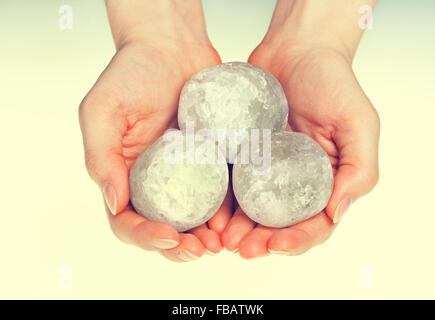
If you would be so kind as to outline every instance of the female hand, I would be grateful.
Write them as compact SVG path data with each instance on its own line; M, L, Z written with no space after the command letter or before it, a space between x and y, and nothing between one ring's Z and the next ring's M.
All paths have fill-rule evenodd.
M351 66L354 51L342 46L335 41L305 41L288 37L288 24L279 25L272 20L271 28L263 41L250 56L249 62L264 68L274 74L283 86L289 105L289 129L307 134L317 141L329 155L334 173L334 186L333 193L325 209L314 217L287 228L277 229L256 225L239 207L222 235L222 242L227 249L232 251L238 248L241 256L247 258L262 256L272 253L296 255L302 253L327 239L352 202L370 191L376 185L378 178L378 156L379 122L378 114L357 82ZM275 12L274 19L278 18L280 12Z
M164 14L166 18L158 29L157 21L150 26L157 29L151 30L142 25L128 26L134 14L130 7L124 8L125 3L108 1L107 6L117 48L117 52L106 69L80 105L80 121L83 137L87 169L92 179L96 182L103 192L111 228L117 237L124 242L136 245L146 250L158 250L166 257L175 261L188 261L199 257L207 250L213 253L219 252L222 248L219 237L231 214L232 201L230 193L218 212L209 222L192 230L188 233L179 233L168 224L150 221L137 214L129 204L129 194L128 173L137 156L150 144L164 133L165 129L177 127L177 110L179 93L185 81L195 72L207 66L220 63L220 58L209 42L201 16L192 17L187 14L195 8L192 3L187 4L180 3L177 10L172 10L176 3L164 8L163 1L156 4L150 1L138 2L137 11L144 5L152 7L141 8L155 19ZM147 20L146 14L140 19Z

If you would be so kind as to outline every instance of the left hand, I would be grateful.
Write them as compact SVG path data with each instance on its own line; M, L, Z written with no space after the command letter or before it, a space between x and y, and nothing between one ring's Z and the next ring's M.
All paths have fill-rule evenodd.
M352 58L347 57L345 53L332 48L299 46L292 49L288 46L284 49L272 41L259 45L249 58L250 63L266 69L277 77L284 89L289 105L289 124L290 130L302 132L310 136L320 144L330 157L334 173L334 186L333 193L325 209L312 218L287 228L279 229L258 225L247 217L239 207L222 234L222 243L230 252L238 249L241 256L248 259L266 255L270 253L293 255L300 254L321 243L329 237L351 203L374 188L378 179L378 145L380 124L378 114L356 80L351 65Z

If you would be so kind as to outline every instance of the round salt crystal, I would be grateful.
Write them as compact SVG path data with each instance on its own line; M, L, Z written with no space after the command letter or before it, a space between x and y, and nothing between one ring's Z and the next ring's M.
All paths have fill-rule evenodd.
M307 219L317 214L327 205L333 189L333 174L331 165L328 155L315 141L305 134L292 132L282 132L271 134L271 162L270 169L262 174L255 173L255 166L251 163L234 165L232 178L234 194L240 206L247 216L261 225L279 228L286 227Z
M130 170L130 196L133 206L138 213L151 220L165 222L173 226L177 231L182 232L198 226L207 221L214 215L219 208L227 192L228 186L228 168L223 156L217 152L214 162L198 161L196 157L189 160L189 156L187 137L177 130L171 132L172 139L165 139L170 135L166 134L158 139L141 153ZM193 146L198 147L199 143L194 141ZM179 144L173 149L177 138Z
M188 123L192 123L196 130L203 129L209 129L213 131L216 137L225 137L226 141L225 149L221 151L225 153L228 162L232 163L234 158L230 158L229 145L235 146L236 151L243 138L239 134L240 130L253 129L268 129L273 132L284 130L287 124L288 116L288 104L283 89L277 79L267 71L259 67L243 62L229 62L205 68L193 75L185 84L180 95L178 114L178 125L184 132Z

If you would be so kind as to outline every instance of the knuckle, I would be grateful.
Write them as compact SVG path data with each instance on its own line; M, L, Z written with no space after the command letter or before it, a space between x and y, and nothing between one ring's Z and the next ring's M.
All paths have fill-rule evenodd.
M378 169L372 171L371 172L368 178L369 179L369 183L372 187L376 186L379 180L379 173Z
M366 185L370 190L374 188L377 184L379 180L379 173L378 169L373 169L365 174L364 177L364 182Z
M79 118L81 122L85 117L89 108L88 96L85 96L81 102L79 106Z
M373 108L374 116L374 120L378 127L380 126L380 116L378 112L375 108Z
M95 156L89 150L85 150L85 165L88 172L91 177L91 178L95 178L97 173L98 163L98 162Z
M117 239L121 242L125 244L133 244L132 241L131 241L126 237L115 227L111 224L110 224L112 232Z
M92 116L98 115L102 110L100 107L104 103L101 103L101 99L98 94L95 93L91 91L91 92L86 95L82 100L79 106L79 115L80 123L82 124L84 120Z
M373 107L372 107L369 112L367 116L368 124L373 128L374 132L376 132L379 136L380 126L380 117L378 111Z
M117 239L123 243L127 244L127 243L126 239L123 238L117 229L112 226L111 225L111 229L113 234Z
M324 243L328 240L329 240L332 234L333 234L334 228L331 228L329 231L321 235L317 242L315 243L316 247L318 245L320 245Z

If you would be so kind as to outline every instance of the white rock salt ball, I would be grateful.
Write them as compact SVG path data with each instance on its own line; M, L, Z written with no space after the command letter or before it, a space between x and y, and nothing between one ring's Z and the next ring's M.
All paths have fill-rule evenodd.
M219 135L218 131L225 132L243 129L269 129L273 131L281 131L286 128L288 117L288 104L283 89L277 79L267 71L259 67L243 62L229 62L205 68L193 75L185 84L180 95L178 114L178 122L180 129L185 130L187 121L193 123L196 130L205 128L213 130L215 135ZM243 138L237 136L228 140L226 149L230 143L237 147ZM234 159L230 159L228 150L222 150L226 155L227 161L232 163Z
M333 190L333 174L331 164L327 153L311 138L305 134L286 131L272 134L271 141L271 163L270 170L261 174L255 174L255 166L251 163L234 165L232 179L234 194L240 206L247 216L261 225L279 228L290 226L314 216L326 207Z
M202 164L195 160L189 165L188 160L188 154L186 144L186 136L172 130L171 135L181 137L183 150L177 155L181 155L182 163L173 163L172 158L168 158L168 149L173 141L166 141L163 135L141 153L130 170L129 184L131 201L137 213L151 220L165 222L171 225L179 232L187 231L206 222L216 213L223 201L228 189L228 167L222 155L217 154L215 163L208 163ZM196 148L199 142L194 142Z

